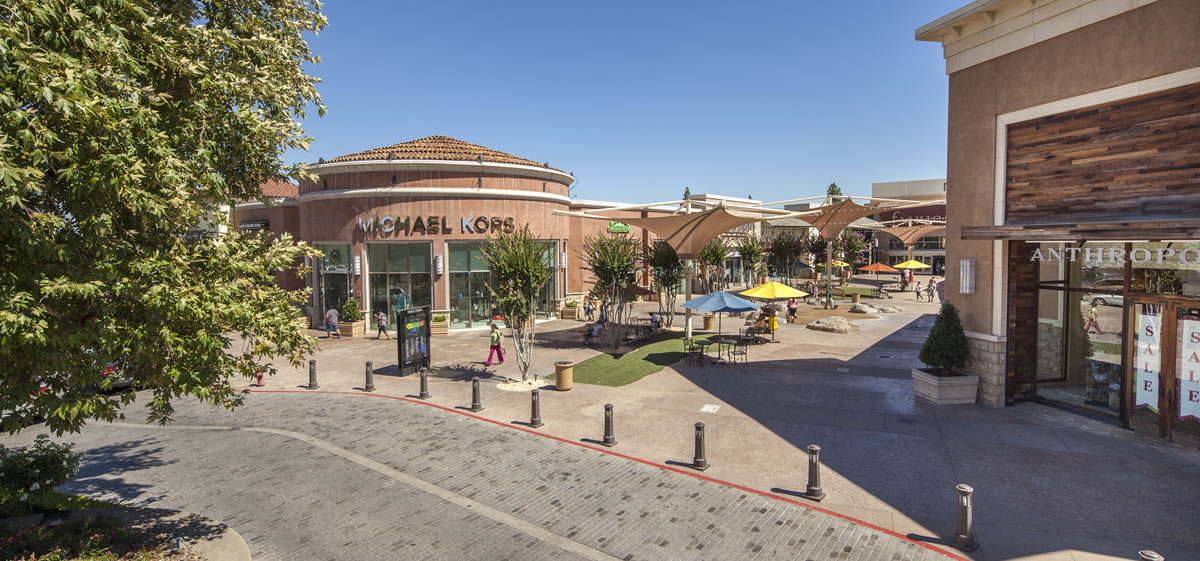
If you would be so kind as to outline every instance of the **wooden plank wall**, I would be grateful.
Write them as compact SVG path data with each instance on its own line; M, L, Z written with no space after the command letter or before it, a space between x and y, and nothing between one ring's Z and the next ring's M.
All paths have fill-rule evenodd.
M1007 161L1007 224L1072 223L1103 221L1200 218L1200 83L1125 100L1114 104L1070 111L1008 126Z
M1009 249L1008 289L1008 304L1006 390L1006 401L1010 403L1016 400L1032 398L1037 373L1038 299L1036 262L1032 261L1034 245L1023 241L1011 241Z

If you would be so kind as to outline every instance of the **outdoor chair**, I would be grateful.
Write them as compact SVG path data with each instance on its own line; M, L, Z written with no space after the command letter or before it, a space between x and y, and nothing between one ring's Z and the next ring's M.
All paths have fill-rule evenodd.
M733 350L729 351L730 361L731 363L736 364L740 358L741 362L748 363L748 347L746 342L742 340L734 346Z
M699 345L695 343L693 339L689 338L683 339L684 346L684 350L686 354L686 364L691 364L695 359L702 367L704 363L703 359L704 357L703 348Z

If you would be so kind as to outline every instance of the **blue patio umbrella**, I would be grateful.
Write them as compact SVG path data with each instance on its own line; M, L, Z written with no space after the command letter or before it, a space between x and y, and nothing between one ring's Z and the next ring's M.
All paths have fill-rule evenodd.
M811 269L811 266L801 261L798 260L794 262L793 267L794 267L802 269Z
M739 312L752 311L758 309L758 304L724 291L713 293L685 302L683 307L699 311L716 313L725 312ZM721 327L719 322L717 335L721 335ZM720 315L717 319L720 323Z

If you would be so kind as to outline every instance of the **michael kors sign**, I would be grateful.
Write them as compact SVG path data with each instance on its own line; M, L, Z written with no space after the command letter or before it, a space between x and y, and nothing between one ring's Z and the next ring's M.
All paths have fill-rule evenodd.
M358 218L358 226L365 233L379 233L383 235L428 235L451 234L455 232L453 223L444 216L413 217L407 216L402 218L391 216ZM460 217L459 231L464 234L510 233L515 230L514 217L478 216Z

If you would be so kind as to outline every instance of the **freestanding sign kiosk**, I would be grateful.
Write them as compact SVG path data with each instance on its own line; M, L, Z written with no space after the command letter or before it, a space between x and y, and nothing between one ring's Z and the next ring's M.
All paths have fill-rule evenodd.
M430 307L417 307L398 310L396 316L398 355L398 365L401 376L405 376L430 367L429 345L430 341Z

